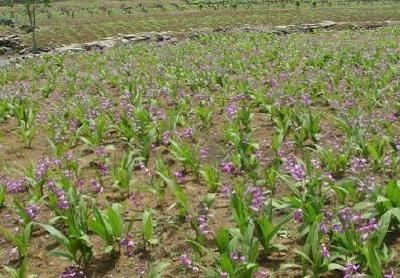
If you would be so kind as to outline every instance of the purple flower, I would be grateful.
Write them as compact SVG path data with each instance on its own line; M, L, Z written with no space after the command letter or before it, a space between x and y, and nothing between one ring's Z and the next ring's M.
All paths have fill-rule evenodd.
M229 274L225 272L220 271L222 272L220 272L220 277L223 278L229 278Z
M358 232L360 233L362 241L367 241L371 233L375 232L378 228L379 227L378 224L377 220L375 218L371 218L367 223L362 225L358 228Z
M278 83L276 79L272 79L271 78L270 83L272 89L277 89L278 87Z
M262 191L261 187L253 187L251 186L246 189L246 194L251 195L251 203L250 207L253 211L257 213L262 211L264 209L265 205L266 198L265 198L263 190Z
M61 189L62 194L57 195L58 201L58 205L59 209L63 210L67 210L69 208L69 204L63 191Z
M107 165L103 164L100 164L99 167L99 172L100 176L104 177L105 176L108 174L108 169Z
M189 256L185 253L181 255L179 259L180 260L180 264L186 268L191 270L196 273L199 271L198 267L194 266Z
M232 188L229 184L225 183L224 183L222 187L221 185L221 193L223 193L225 198L230 199L231 196L233 192L232 193Z
M210 233L209 227L207 223L208 218L209 208L205 205L207 204L201 204L201 206L199 210L197 219L199 227L199 229L201 234L206 235Z
M187 128L183 131L182 135L184 138L191 139L193 138L193 129L191 128Z
M321 222L320 227L320 231L325 234L328 234L330 230L328 221L324 220L326 221Z
M72 180L74 175L72 171L70 170L65 170L64 173L65 178L68 180Z
M315 169L321 169L321 164L319 160L315 159L311 159L311 163Z
M42 159L38 162L35 172L36 180L40 180L43 176L47 174L48 170L52 163L52 161L47 157Z
M18 193L25 192L27 189L28 183L27 185L27 181L24 177L13 180L8 180L6 184L7 190L10 193Z
M303 213L302 209L297 209L294 213L293 220L294 218L294 223L298 224L302 222L303 218Z
M134 254L135 245L133 239L133 235L130 233L128 233L125 239L121 240L120 243L122 246L126 246L127 251L127 255L128 257L132 257Z
M32 205L28 205L25 209L25 213L33 220L36 220L38 216L40 208L37 204L30 204Z
M393 271L389 274L386 274L382 277L385 278L396 278L394 271L392 270Z
M69 160L69 161L73 159L73 155L72 151L68 151L64 154L64 158L67 160Z
M226 109L227 116L229 120L233 120L236 117L238 109L236 105L237 104L231 103Z
M232 162L229 162L225 163L221 163L220 168L221 166L221 171L228 174L233 174L235 169L234 164Z
M70 266L64 270L62 274L59 275L59 278L85 278L87 277L82 270L81 271L78 267Z
M364 170L367 166L367 161L364 159L358 158L354 158L351 162L351 170L353 173L357 173Z
M291 167L290 172L293 178L297 181L304 181L306 177L305 174L305 170L302 164L296 164Z
M343 231L343 227L341 223L336 223L332 225L332 231L335 233L342 233Z
M201 159L205 159L207 158L209 153L209 149L207 148L202 148L200 151L200 157Z
M178 183L180 183L180 184L184 182L184 177L181 171L175 171L174 176L175 174L175 177Z
M339 218L342 222L346 222L345 223L349 221L351 217L351 209L347 207L344 208L339 211Z
M311 99L310 95L306 94L302 96L302 100L304 105L306 106L310 106L311 104Z
M135 267L135 271L138 277L141 277L145 275L146 273L146 267L144 263L141 263Z
M106 152L104 147L97 147L95 150L95 152L96 156L100 158L105 157Z
M329 248L326 244L322 244L320 248L321 256L324 258L330 258L330 253Z
M345 273L344 278L349 278L353 277L354 274L358 274L356 273L360 270L360 266L358 265L357 265L350 263L346 263L344 271L345 271Z
M97 180L91 180L91 184L94 190L94 192L98 194L98 193L102 193L104 190L104 189L101 185Z
M69 208L69 204L64 191L56 186L56 185L54 181L55 180L49 179L47 183L48 188L57 198L58 204L58 208L62 210L66 210Z
M392 164L392 160L390 156L385 156L384 160L384 164L386 167L390 167Z
M169 145L171 137L171 132L169 131L165 131L163 134L163 138L162 140L164 145Z
M246 262L246 257L241 255L236 251L233 251L230 255L232 260L237 263L242 263Z
M139 195L137 194L132 194L129 198L130 204L131 202L132 207L136 208L140 206L141 204L141 199Z
M255 274L254 272L253 278L267 278L269 275L268 271L266 271L268 270L262 267L260 267L258 271Z

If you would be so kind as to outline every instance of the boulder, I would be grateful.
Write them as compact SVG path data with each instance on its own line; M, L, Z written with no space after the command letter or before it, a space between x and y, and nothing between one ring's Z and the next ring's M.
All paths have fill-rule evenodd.
M101 50L108 49L114 47L117 43L117 41L115 40L106 39L106 40L95 41L83 44L83 48L86 50Z
M11 48L6 47L4 46L0 46L0 55L4 55L11 52Z
M78 52L81 52L85 50L83 46L79 44L70 44L72 45L68 45L61 47L55 48L53 51L53 52L58 53Z
M319 23L318 22L318 26L321 28L329 28L336 25L337 23L333 21L323 21Z
M383 22L385 26L392 27L400 26L400 21L396 21L388 20Z

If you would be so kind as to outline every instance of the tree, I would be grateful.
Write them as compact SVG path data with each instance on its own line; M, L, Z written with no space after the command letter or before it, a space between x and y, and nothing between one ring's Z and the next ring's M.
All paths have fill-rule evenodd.
M23 0L23 4L24 4L27 15L28 15L30 27L30 31L32 34L33 52L37 52L36 33L37 22L36 21L36 15L37 9L41 4L48 5L49 5L51 0Z

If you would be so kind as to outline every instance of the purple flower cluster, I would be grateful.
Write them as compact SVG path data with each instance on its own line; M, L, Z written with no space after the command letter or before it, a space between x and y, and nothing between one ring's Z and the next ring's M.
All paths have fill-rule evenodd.
M233 191L231 185L227 184L229 183L224 183L221 187L221 193L223 193L223 194L226 199L230 199L230 198L232 195Z
M108 168L106 164L100 164L98 168L100 176L105 177L103 176L107 176L108 172Z
M263 191L261 187L251 186L247 188L245 194L250 196L251 202L250 207L253 211L257 213L262 212L265 206L265 204L266 198Z
M38 163L36 167L35 174L37 180L43 179L42 178L43 176L47 174L48 170L52 163L51 159L47 157L42 159L41 159Z
M28 205L25 209L25 212L28 216L30 218L33 220L37 220L40 210L40 209L39 205L35 204L30 204L32 205Z
M159 108L159 107L152 105L149 108L150 118L152 122L156 122L158 120L164 120L168 117L167 116L164 110Z
M200 150L200 157L201 159L205 159L207 158L209 153L209 149L207 148L203 148L201 149Z
M78 267L72 266L68 266L59 276L59 278L85 278L87 277L82 270L81 271Z
M18 193L25 192L27 189L28 185L27 180L23 177L15 180L13 180L9 179L6 183L7 191L10 193Z
M298 163L294 157L293 156L289 156L285 163L284 167L285 171L289 172L293 178L295 180L299 182L304 181L306 178L305 168L304 168L303 164Z
M128 233L126 237L126 238L121 240L120 243L122 246L126 246L127 251L127 255L128 257L132 257L134 254L135 245L133 239L133 235L130 233Z
M298 209L294 212L293 221L294 219L294 223L298 224L302 222L303 218L303 213L302 209Z
M368 220L368 222L358 226L358 232L360 233L361 237L362 240L364 241L368 240L369 236L379 228L377 220L375 218L371 218L373 219Z
M234 164L232 162L228 162L226 163L221 163L220 166L221 171L228 174L233 174L235 170Z
M69 207L69 203L67 199L64 191L56 186L54 180L50 179L49 181L48 179L47 185L50 191L57 197L58 203L58 208L62 210L67 210Z
M237 104L232 103L228 105L226 109L227 116L229 120L233 120L236 116L238 111L238 109L236 105Z
M325 258L330 258L330 251L328 245L324 244L322 244L320 248L320 252L322 257Z
M350 263L346 263L344 271L345 271L345 276L344 274L343 278L352 278L353 276L354 275L358 273L360 269L360 266L355 264Z
M169 131L165 131L163 134L163 138L162 140L164 145L168 145L170 144L171 136L171 132Z
M351 170L353 173L357 173L362 171L367 167L367 163L366 159L360 158L354 158L351 162Z
M134 110L134 106L131 102L130 100L131 96L132 96L130 92L125 92L120 98L120 102L119 104L120 106L126 114L128 118L131 117Z
M310 106L311 104L311 98L309 94L304 94L302 97L303 104L306 106Z
M96 194L102 193L104 190L104 189L101 185L97 180L93 179L92 181L91 179L91 184L93 189Z
M306 178L304 166L301 164L295 164L291 167L290 172L292 177L297 181L304 181Z
M187 253L185 253L181 255L179 259L181 265L188 269L189 269L196 273L200 271L199 270L198 267L194 266L192 261Z
M70 181L74 178L74 173L70 170L65 170L63 173L66 179Z
M268 271L267 270L267 269L261 267L255 274L254 272L253 278L267 278L269 275Z
M199 210L198 216L197 221L198 219L199 229L201 234L206 235L210 233L209 227L207 223L208 218L208 214L209 210L207 206L203 205Z
M98 158L102 158L105 157L106 153L106 152L104 147L98 147L95 149L95 153Z
M183 183L185 179L184 180L184 176L181 171L175 171L174 175L178 183L181 184Z
M142 199L140 195L136 194L132 194L129 198L129 200L133 208L137 208L141 205L141 201Z
M237 251L233 251L230 255L231 259L236 263L245 263L246 261L246 257L242 255L238 252Z
M331 232L336 233L342 233L344 229L354 228L354 230L360 234L360 240L364 241L368 240L369 236L378 229L378 223L375 218L369 219L364 218L361 214L353 212L347 207L340 210L338 214L339 222L333 223L333 214L330 212L325 212L325 217L320 225L320 231L326 234Z
M188 139L192 139L193 137L194 130L191 128L186 128L181 134L180 132L180 137L182 137Z

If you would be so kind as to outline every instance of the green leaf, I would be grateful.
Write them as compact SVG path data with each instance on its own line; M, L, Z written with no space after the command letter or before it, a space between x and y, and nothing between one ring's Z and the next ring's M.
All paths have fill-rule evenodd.
M114 203L111 208L108 208L106 213L107 215L107 219L112 229L112 233L113 233L115 238L119 238L122 236L123 230L123 219L121 213L121 206L122 205Z
M222 229L218 231L216 236L217 246L220 254L226 253L228 251L229 239L229 234L228 230L224 229Z
M65 236L58 230L52 226L46 224L42 224L38 223L38 225L39 225L44 229L59 243L64 246L68 248L70 247L70 243L67 237Z
M145 237L147 241L150 241L152 239L153 233L153 224L152 217L151 213L147 210L145 210L145 211L143 214L143 229L144 237Z
M74 256L70 253L65 251L59 250L54 250L47 252L51 255L63 258L71 262L74 262L75 260Z
M188 213L189 206L189 202L185 193L182 188L178 185L176 183L173 179L167 177L162 173L157 171L157 173L164 181L170 189L175 196L176 199L180 208L184 210L185 215L189 214Z
M3 265L3 267L10 276L8 277L13 278L20 278L20 276L17 270L13 268L6 266Z
M343 271L345 269L342 265L335 263L329 263L328 268L329 271L335 270L339 270Z
M150 265L149 270L149 271L147 275L147 278L161 278L163 273L165 270L170 264L167 262L154 262Z

